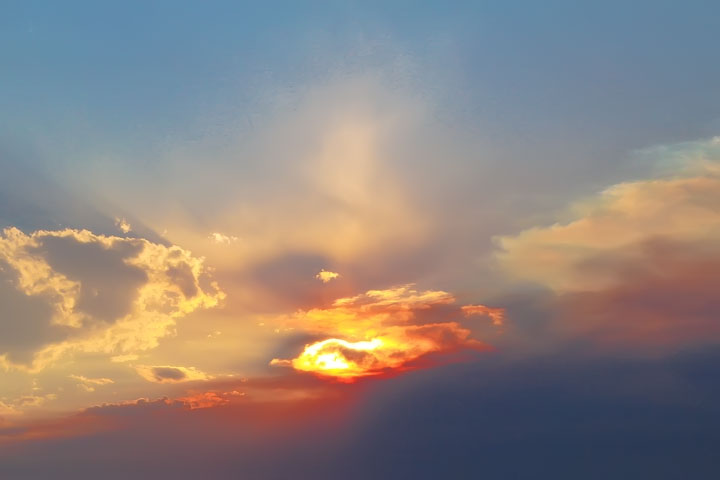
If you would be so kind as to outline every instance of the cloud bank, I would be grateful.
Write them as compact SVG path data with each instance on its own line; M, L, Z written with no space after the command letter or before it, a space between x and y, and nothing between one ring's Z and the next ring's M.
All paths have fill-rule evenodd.
M720 137L704 142L683 144L681 148L654 149L658 159L675 168L656 178L620 183L572 206L572 218L569 222L528 229L517 235L498 238L502 250L498 255L499 262L513 278L546 286L558 295L558 329L584 335L605 343L660 346L678 346L720 338L720 298L717 294L717 286L720 282Z

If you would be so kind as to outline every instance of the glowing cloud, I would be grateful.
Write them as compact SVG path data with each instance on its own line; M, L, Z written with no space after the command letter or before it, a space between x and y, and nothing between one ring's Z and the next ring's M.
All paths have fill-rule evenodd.
M489 348L480 342L470 338L470 331L454 321L438 322L421 320L419 312L427 311L433 319L433 308L447 307L456 301L451 294L441 291L416 291L411 284L384 290L371 290L358 296L338 299L330 308L301 311L284 321L293 327L315 334L325 335L329 338L306 345L300 355L293 359L273 359L271 365L290 366L297 370L349 381L358 377L378 375L390 371L410 368L410 363L430 353L458 351L464 349L482 350ZM460 308L453 307L442 315L460 316ZM487 309L497 315L502 314L502 309Z
M201 308L215 307L225 295L208 276L202 260L179 247L156 244L144 239L98 235L86 230L37 231L28 235L15 228L7 228L0 237L0 338L0 363L6 367L38 371L50 365L61 356L74 352L103 353L121 358L156 347L160 338L172 332L176 319Z
M315 278L320 279L323 283L327 283L334 279L338 278L340 276L337 272L327 271L323 269L318 273L316 274Z
M188 409L192 410L217 407L230 404L233 399L245 396L245 394L236 390L228 392L217 392L213 391L209 392L204 392L183 397L178 398L176 401L181 403Z

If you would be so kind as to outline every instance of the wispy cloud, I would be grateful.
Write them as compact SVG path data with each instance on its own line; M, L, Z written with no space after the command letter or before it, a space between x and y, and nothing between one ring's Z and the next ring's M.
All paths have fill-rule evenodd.
M106 378L89 378L81 375L77 375L73 374L68 377L78 382L78 385L86 391L91 392L95 391L95 388L99 386L109 385L114 383L113 379Z

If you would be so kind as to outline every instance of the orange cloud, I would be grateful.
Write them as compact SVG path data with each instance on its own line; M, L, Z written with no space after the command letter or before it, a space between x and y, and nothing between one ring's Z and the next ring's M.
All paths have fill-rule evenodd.
M582 335L604 345L656 348L670 348L720 339L720 304L717 288L720 280L720 137L709 141L680 145L674 152L683 166L672 175L614 185L595 196L573 205L571 219L564 223L532 228L515 235L500 238L499 262L513 279L545 285L556 293L554 327L559 333L573 336Z
M336 300L330 308L318 308L299 312L284 321L292 328L328 337L323 340L308 344L295 359L273 359L272 365L290 366L297 370L348 381L358 377L378 375L386 372L409 368L410 363L430 353L455 351L463 349L483 350L489 347L478 341L470 338L471 332L455 321L422 321L420 314L434 309L447 308L456 300L451 294L441 291L417 291L411 284L383 290L372 290L360 295ZM482 313L502 316L502 309L483 308L488 310ZM452 307L444 315L451 316L459 314L460 308ZM474 306L476 310L484 306Z
M187 408L191 410L209 408L231 404L231 398L243 397L245 393L234 390L229 392L215 392L213 391L200 393L178 398L177 401L182 402Z
M671 177L622 183L610 187L597 195L571 206L572 220L544 227L531 228L516 235L497 238L501 249L497 256L501 264L513 277L543 284L558 292L597 290L622 282L624 273L615 266L624 262L629 263L643 256L638 247L647 241L658 239L680 243L705 245L708 249L720 244L720 152L715 163Z
M203 424L212 417L225 425L233 424L237 432L246 432L251 428L263 433L275 428L285 431L295 423L312 424L319 418L327 418L329 412L336 410L351 397L349 388L329 387L327 383L318 381L312 378L292 376L275 376L250 379L235 379L215 381L209 390L189 391L176 397L140 398L132 400L102 403L59 418L21 418L20 412L0 402L0 446L41 440L85 436L103 432L140 428L156 429L160 425L168 426L167 422L183 424L197 418Z

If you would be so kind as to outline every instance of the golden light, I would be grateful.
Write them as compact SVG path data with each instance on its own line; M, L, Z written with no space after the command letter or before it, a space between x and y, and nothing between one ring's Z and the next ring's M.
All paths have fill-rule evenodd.
M357 296L338 299L328 308L317 308L306 311L299 311L286 321L286 325L329 337L307 345L298 356L290 360L274 359L271 365L288 366L297 370L344 381L352 381L356 378L379 375L392 371L410 369L414 361L430 353L455 351L463 349L484 350L488 346L470 337L471 331L454 321L425 323L416 318L419 311L428 312L437 307L445 308L443 316L453 315L457 318L472 315L484 315L490 317L495 325L502 325L504 310L477 305L447 309L455 300L449 293L441 291L417 291L412 284L383 290L371 290Z
M369 353L383 346L383 341L377 338L367 341L350 342L340 339L331 338L307 346L300 356L292 361L292 366L297 370L313 372L325 375L339 377L354 377L374 374L373 367L376 363L375 356Z

